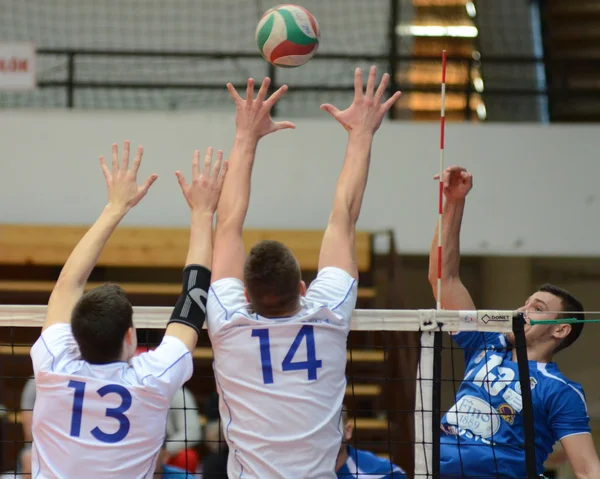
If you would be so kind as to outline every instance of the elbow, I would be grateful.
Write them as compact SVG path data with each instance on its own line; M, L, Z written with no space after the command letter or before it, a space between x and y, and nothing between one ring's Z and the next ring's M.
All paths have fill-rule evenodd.
M428 280L431 286L434 290L437 286L438 276L437 269L435 268L430 267L428 274Z
M600 478L600 462L597 458L592 464L587 464L582 467L578 470L574 468L574 472L577 479L596 479Z

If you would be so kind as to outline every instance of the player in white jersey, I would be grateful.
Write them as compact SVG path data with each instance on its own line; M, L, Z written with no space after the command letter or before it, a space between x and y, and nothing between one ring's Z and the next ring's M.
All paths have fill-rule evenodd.
M192 353L205 317L205 300L209 284L212 248L212 219L219 197L226 165L221 168L221 151L211 172L212 149L207 150L202 176L199 171L199 152L194 153L192 186L188 185L181 173L176 172L185 197L192 211L190 243L184 274L183 291L174 309L162 342L155 350L133 358L137 344L131 305L121 288L116 285L104 285L83 294L86 282L106 242L126 213L142 199L158 176L152 175L142 186L138 186L136 177L142 159L142 147L138 148L133 165L129 169L129 141L120 163L116 144L112 151L112 172L101 162L108 188L108 203L98 219L76 246L64 266L50 298L42 334L31 350L37 392L32 423L32 474L36 479L115 478L153 478L157 456L165 439L167 414L173 394L193 375Z
M356 302L358 274L355 255L355 230L366 185L372 141L376 131L398 95L382 103L389 77L385 74L376 92L376 69L372 67L364 93L361 70L355 72L355 99L347 110L341 112L330 104L322 107L349 131L348 146L343 168L336 188L333 208L322 243L317 276L308 289L302 281L300 267L292 252L280 242L266 241L256 244L245 259L242 229L249 202L251 175L257 144L260 138L275 131L294 126L289 122L274 123L270 117L270 109L286 90L285 85L266 100L270 79L265 79L255 99L253 79L248 80L246 99L241 98L230 83L228 87L236 105L236 136L230 159L230 170L226 179L218 209L212 277L207 309L207 325L214 352L214 368L220 400L220 412L229 449L228 474L229 478L264 479L336 478L335 464L342 437L340 417L345 390L346 345L352 313Z

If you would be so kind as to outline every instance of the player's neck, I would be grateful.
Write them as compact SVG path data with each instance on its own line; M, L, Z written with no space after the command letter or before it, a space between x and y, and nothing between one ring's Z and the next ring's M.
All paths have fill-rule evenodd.
M344 444L340 449L340 450L337 457L336 464L336 471L337 471L346 463L348 456L348 446Z
M266 318L286 318L294 316L300 312L302 308L300 300L297 305L292 309L261 313L259 312L258 314Z
M527 346L527 354L528 360L543 363L549 363L553 361L552 349L543 345L539 345L541 346L535 347ZM512 360L517 362L517 352L516 348L513 348L512 353Z

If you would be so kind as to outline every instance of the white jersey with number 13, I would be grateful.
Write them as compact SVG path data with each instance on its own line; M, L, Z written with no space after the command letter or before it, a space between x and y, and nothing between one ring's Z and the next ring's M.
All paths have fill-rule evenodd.
M37 479L73 479L82 477L105 478L152 478L158 453L165 439L167 414L174 394L191 377L193 368L191 355L183 343L175 337L166 336L156 349L133 358L130 363L118 362L101 365L91 364L81 360L79 349L68 324L56 324L44 331L31 350L37 393L32 422L32 475Z

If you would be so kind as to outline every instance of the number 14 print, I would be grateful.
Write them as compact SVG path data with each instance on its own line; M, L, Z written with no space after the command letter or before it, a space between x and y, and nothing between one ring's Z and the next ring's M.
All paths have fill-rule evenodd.
M316 351L314 335L314 329L312 325L303 325L295 338L282 363L282 371L292 371L307 370L308 380L317 380L317 370L322 367L322 361L316 358ZM264 384L270 384L274 383L271 357L269 329L252 329L252 337L259 337L259 343L261 359L263 379ZM293 361L295 355L303 340L306 339L307 361Z

